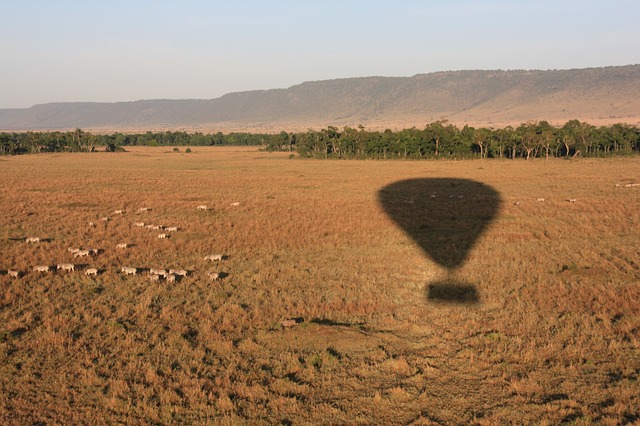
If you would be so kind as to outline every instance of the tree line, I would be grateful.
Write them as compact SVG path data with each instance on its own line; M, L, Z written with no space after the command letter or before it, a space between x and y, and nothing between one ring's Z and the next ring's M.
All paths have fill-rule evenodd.
M320 158L430 159L439 158L505 158L572 157L576 156L595 157L640 154L640 128L626 124L618 124L597 127L577 120L570 120L562 126L553 126L545 121L529 123L497 129L483 127L477 128L466 126L459 128L445 121L436 121L420 129L414 127L398 131L370 131L361 126L357 128L345 127L341 129L331 126L321 130L311 130L300 132L269 134L235 133L224 134L220 132L214 134L190 133L180 131L148 132L136 134L115 133L110 135L94 134L79 129L67 132L42 132L0 133L0 154L11 155L15 154L68 151L73 152L91 152L100 148L112 152L124 150L128 146L186 146L243 145L261 146L268 151L288 151L298 153L301 157Z
M399 131L368 131L361 126L356 129L347 127L341 130L331 126L323 130L289 134L282 132L279 140L274 140L266 149L282 151L296 151L300 156L320 158L366 158L387 159L408 158L412 159L435 158L508 158L565 157L572 156L599 157L617 155L627 155L640 153L640 128L624 124L597 127L577 120L572 120L559 127L553 126L547 122L524 123L516 127L507 127L498 129L466 126L459 128L445 121L437 121L429 124L422 129L412 128Z
M273 135L268 135L245 133L237 133L223 134L219 132L214 134L190 133L180 131L148 132L136 134L117 133L111 134L94 134L77 129L73 131L35 132L6 132L0 133L0 154L8 155L49 152L91 152L99 149L111 152L123 151L128 146L202 146L225 145L235 146L268 145Z

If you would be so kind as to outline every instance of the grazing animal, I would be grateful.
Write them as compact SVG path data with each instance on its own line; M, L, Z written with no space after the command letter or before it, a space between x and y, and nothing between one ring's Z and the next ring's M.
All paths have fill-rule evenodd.
M169 237L170 236L164 233L157 235L158 240L159 239L168 239Z
M27 237L26 240L27 243L36 243L40 242L40 238L38 237Z
M101 220L105 222L109 221L110 220L109 217L102 217Z
M91 252L90 250L79 250L74 253L74 258L90 256Z
M125 275L136 275L137 273L137 269L133 267L122 267L121 270Z
M231 203L231 205L232 206L236 207L240 205L240 203L238 202L235 202Z
M68 249L68 253L69 252L74 254L81 250L78 248L73 248L69 247Z
M143 213L148 211L149 209L145 207L142 207L138 209L137 212L138 213Z
M289 319L281 321L281 324L283 328L289 328L294 326L298 324L299 323L295 320L297 319Z
M96 224L94 222L90 221L89 223L88 221L88 226L91 227L96 227Z
M135 221L134 226L139 227L143 227L146 225L142 222L136 222Z
M209 255L204 257L204 260L215 261L219 261L223 260L223 255L221 254L212 254L214 255Z
M165 231L170 232L177 232L178 230L178 228L174 226L170 227L168 227L164 228Z
M178 270L170 269L169 272L169 274L172 274L181 276L185 277L188 275L188 271L184 270Z
M162 269L158 269L150 268L149 271L150 274L157 275L161 275L166 276L167 274L166 270Z
M518 201L514 202L514 206L515 204L516 206L520 204L520 203L521 202Z
M158 225L147 225L146 228L152 230L161 230L162 228L162 226Z
M159 282L160 280L160 275L152 274L149 275L149 280L152 282Z
M48 266L35 266L33 269L34 272L48 272L50 271L50 267Z
M116 246L116 248L124 249L128 248L128 244L126 243L118 243Z
M121 209L117 210L116 210L112 213L117 214L124 214L125 212L125 210Z
M62 269L64 271L74 272L75 270L74 264L68 263L64 263L62 264L58 264L57 266L57 270L61 270Z
M537 202L543 202L546 200L543 198L539 198L538 197Z
M98 269L94 268L87 268L85 271L85 275L89 276L94 275L92 276L97 276L98 274Z
M165 274L165 279L167 283L175 283L176 281L176 276L173 274Z
M197 205L197 210L208 210L208 207L205 205L199 205L198 207Z
M207 275L211 281L218 281L220 278L220 273L216 272L208 272Z
M19 273L18 271L9 269L7 272L7 274L11 277L15 278L19 278Z
M568 203L569 202L573 203L576 202L576 199L574 198L570 199L568 199Z
M90 255L93 256L97 256L99 252L99 250L94 248L95 249L89 249Z

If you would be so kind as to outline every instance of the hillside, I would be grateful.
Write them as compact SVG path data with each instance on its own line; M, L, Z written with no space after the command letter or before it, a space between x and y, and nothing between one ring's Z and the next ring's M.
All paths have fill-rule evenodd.
M418 127L442 118L459 125L467 124L497 127L529 121L547 120L553 123L563 123L571 119L578 119L595 124L621 123L640 124L640 64L616 67L538 71L455 71L421 74L410 77L368 77L306 82L289 88L231 93L212 100L147 100L111 103L54 103L38 105L25 109L0 109L0 130L49 130L81 128L106 131L119 130L148 130L171 129L217 131L245 130L258 131L302 130L333 125L340 127L363 125L370 129Z

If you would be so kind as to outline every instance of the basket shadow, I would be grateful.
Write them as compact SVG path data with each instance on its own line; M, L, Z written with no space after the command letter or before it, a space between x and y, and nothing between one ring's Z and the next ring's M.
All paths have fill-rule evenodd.
M426 286L425 295L428 300L438 303L465 304L477 304L480 300L479 294L475 286L469 283L450 280L431 283Z

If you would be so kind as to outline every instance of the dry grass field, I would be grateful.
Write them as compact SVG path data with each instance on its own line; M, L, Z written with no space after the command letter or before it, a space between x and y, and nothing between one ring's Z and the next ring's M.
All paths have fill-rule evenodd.
M347 161L290 159L288 154L233 148L192 148L194 153L172 152L171 148L131 148L130 153L50 154L0 158L0 420L1 424L144 423L233 424L240 423L297 424L626 424L640 421L640 187L624 187L640 180L640 159L500 161ZM443 236L429 247L402 229L404 211L434 217L428 203L452 197L436 211L451 229L458 222L483 221L467 250L451 261L445 254L456 253L456 241ZM438 186L434 199L416 189L418 197L393 192L396 183L415 179ZM173 283L149 280L148 268L186 269L190 275ZM482 188L492 188L495 211L471 215L482 200ZM168 239L157 239L158 232L134 226L134 222L179 227ZM74 258L68 247L99 249L97 256ZM472 298L447 294L458 284L474 293ZM59 263L75 263L75 272L55 271ZM137 276L124 276L122 266L139 268ZM204 261L209 254L225 254L221 262ZM208 271L222 272L222 280L208 280ZM33 272L36 265L52 266L53 272ZM430 220L420 236L440 225ZM86 268L99 268L98 276L85 276ZM283 328L282 320L297 319L296 325ZM25 243L26 237L40 237L39 243ZM20 271L19 279L8 275L8 270Z

